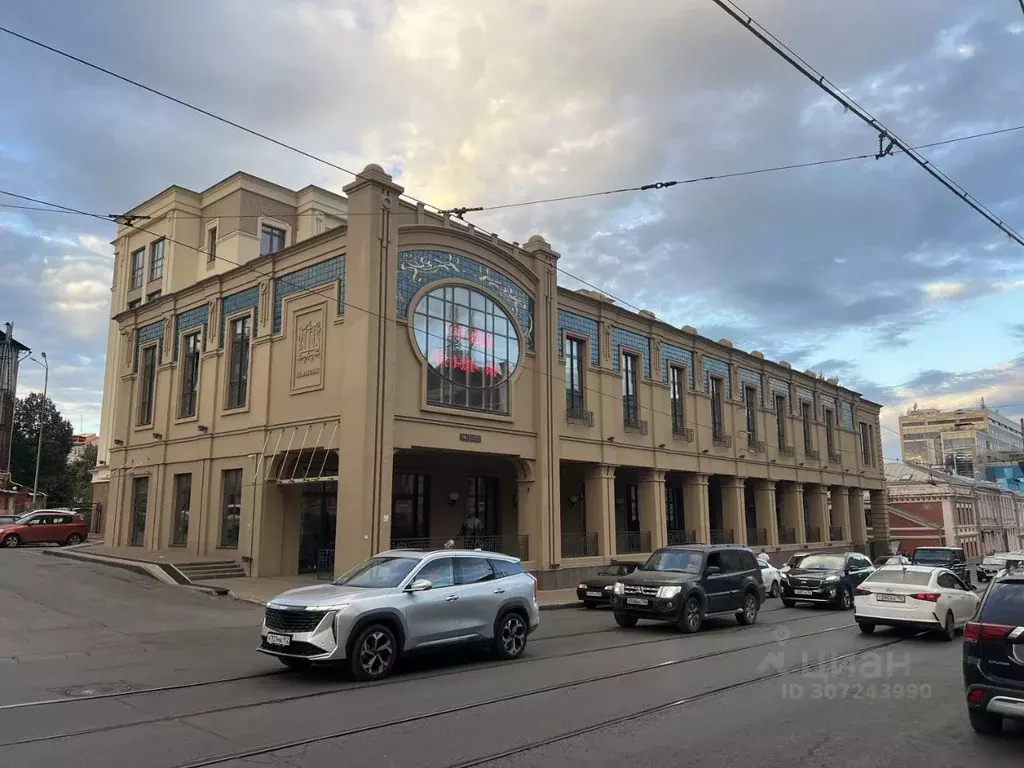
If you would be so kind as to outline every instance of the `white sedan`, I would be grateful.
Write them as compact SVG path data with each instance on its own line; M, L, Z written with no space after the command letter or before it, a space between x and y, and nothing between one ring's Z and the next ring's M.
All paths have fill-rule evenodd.
M779 596L780 590L780 571L765 560L759 558L758 563L760 567L767 596L773 598Z
M966 584L949 569L922 566L888 566L875 570L856 590L854 601L855 619L862 633L871 634L877 626L904 626L939 631L947 641L954 639L955 632L973 618L980 602L975 586Z

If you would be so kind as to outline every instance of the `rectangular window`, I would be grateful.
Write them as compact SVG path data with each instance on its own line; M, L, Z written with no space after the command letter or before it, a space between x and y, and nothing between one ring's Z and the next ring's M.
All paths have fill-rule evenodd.
M871 429L869 424L863 422L859 423L860 429L862 456L862 460L865 465L873 466L874 463L872 457L873 455L871 441Z
M717 439L724 436L724 422L722 392L722 379L711 376L710 381L711 409L712 427L713 437Z
M273 253L282 249L285 247L285 230L269 225L263 224L261 232L261 255L265 255Z
M472 476L467 478L466 516L460 528L459 534L462 539L462 546L473 548L481 546L481 537L500 535L501 522L498 508L499 488L498 478Z
M775 398L775 407L777 427L777 436L779 448L787 448L786 421L787 404L785 396L777 395Z
M166 240L162 238L152 243L150 247L150 269L149 280L152 281L162 279L164 272L165 246Z
M146 299L147 303L156 300L162 296L162 290L158 290L147 294Z
M565 371L567 406L567 412L571 415L580 417L585 408L585 401L583 383L583 356L585 351L584 342L568 336L565 341Z
M134 290L141 287L144 280L145 258L145 248L132 252L130 264L131 268L130 285L130 289Z
M142 300L140 299L135 299L128 302L128 308L129 310L137 308L141 306Z
M824 415L827 450L830 458L837 455L835 449L835 438L834 434L835 420L834 412L830 409L824 409Z
M173 517L172 546L183 546L187 545L192 484L192 474L179 474L174 476L174 493L175 505L173 511Z
M804 447L805 454L809 455L813 450L812 419L811 404L806 402L801 402L801 410Z
M758 396L756 387L746 387L745 392L746 420L746 425L748 444L757 442L758 433L757 424L757 402Z
M221 525L220 546L227 548L237 547L239 542L242 488L242 470L238 469L224 470L222 474L223 492L223 502L221 518Z
M624 423L628 425L638 424L639 419L637 386L637 369L638 359L636 355L628 353L623 353L621 362L622 370L622 392Z
M230 326L231 334L227 409L245 407L247 400L247 388L250 348L250 336L251 318L247 316L232 321Z
M182 373L179 409L178 418L185 418L195 416L197 411L197 401L201 346L201 335L198 331L184 336L182 342Z
M133 486L132 517L131 526L131 546L143 546L144 542L148 507L149 476L134 477Z
M141 370L138 418L137 423L140 426L152 424L153 418L154 404L157 345L151 345L142 350Z
M674 434L683 434L685 427L684 402L684 369L673 365L670 369L670 384L671 406L672 428Z
M218 228L215 226L207 230L207 262L211 263L215 261L217 257L217 246Z

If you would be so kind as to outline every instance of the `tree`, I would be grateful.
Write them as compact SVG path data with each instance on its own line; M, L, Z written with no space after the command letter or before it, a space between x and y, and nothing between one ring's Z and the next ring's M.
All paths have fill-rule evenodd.
M77 508L91 508L92 502L92 479L91 470L97 465L97 447L94 442L85 448L82 456L71 461L68 468L71 484L71 492L72 496L70 506Z
M11 472L14 480L21 485L31 488L34 482L40 422L44 427L39 473L39 491L47 494L47 506L55 507L72 505L73 490L67 459L73 444L73 426L60 413L52 401L38 393L32 393L27 397L16 400L12 441Z

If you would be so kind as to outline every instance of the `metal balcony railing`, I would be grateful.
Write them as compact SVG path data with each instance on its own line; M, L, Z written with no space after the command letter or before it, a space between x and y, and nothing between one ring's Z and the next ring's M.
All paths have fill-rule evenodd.
M594 422L594 413L585 409L585 404L582 395L571 392L567 392L566 405L566 417L567 423L577 425L592 427Z
M794 448L787 446L778 446L778 453L780 457L793 458L794 456Z
M829 527L829 541L840 541L844 540L843 534L843 530L841 526L831 525Z
M748 438L747 447L750 452L758 454L764 454L766 451L766 446L764 442L752 438Z
M669 530L667 533L667 545L683 545L696 543L696 532L692 530Z
M747 536L747 546L767 546L768 542L767 530L760 528L748 528L746 532Z
M651 531L618 531L616 534L616 550L617 554L629 554L651 552Z
M648 425L647 421L639 419L639 409L635 406L628 404L624 404L623 411L623 419L624 431L626 432L644 435L648 435Z
M805 526L805 541L809 543L821 541L821 528L814 526Z
M731 544L735 542L733 529L711 529L710 534L711 544Z
M779 540L780 544L796 544L796 528L779 528Z
M842 458L841 454L833 452L829 452L829 462L835 464L842 464Z
M322 549L318 550L317 557L316 574L317 580L333 580L334 576L334 571L335 551L332 547L328 549Z
M561 552L563 559L598 556L598 532L585 532L583 533L562 533L561 538Z
M816 449L805 447L804 454L807 459L815 460L819 460L819 453Z
M732 439L731 435L721 434L713 435L713 444L717 447L728 448L732 448Z

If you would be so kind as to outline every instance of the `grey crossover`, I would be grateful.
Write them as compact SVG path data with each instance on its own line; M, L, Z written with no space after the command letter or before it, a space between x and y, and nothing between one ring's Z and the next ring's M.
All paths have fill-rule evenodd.
M500 659L515 659L523 653L528 635L540 625L536 580L515 558L491 552L452 550L433 551L391 550L368 559L332 583L296 588L277 596L267 605L259 651L275 656L288 667L305 668L316 662L346 662L357 680L376 680L389 675L400 655L415 651L466 643L489 644Z

